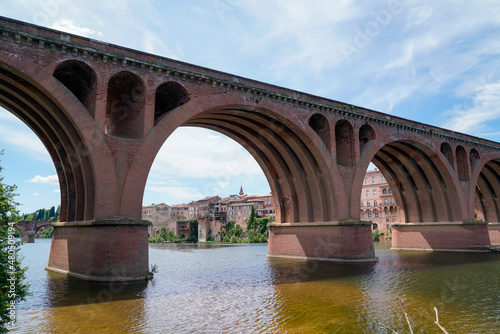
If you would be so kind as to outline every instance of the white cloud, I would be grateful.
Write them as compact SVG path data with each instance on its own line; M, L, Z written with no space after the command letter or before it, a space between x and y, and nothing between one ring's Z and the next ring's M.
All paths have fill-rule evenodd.
M238 175L257 175L262 174L261 168L246 150L233 140L221 135L215 135L215 132L203 129L191 128L180 128L173 133L168 139L158 154L153 164L151 172L156 181L155 175L159 174L177 178L211 178L216 180Z
M24 152L25 152L35 159L45 161L50 161L50 156L38 137L30 130L28 130L27 126L14 115L4 109L0 108L0 143L1 141L17 147Z
M60 189L54 189L55 194L56 193L60 193Z
M79 26L75 23L73 19L65 18L61 18L54 22L50 27L50 28L78 35L89 37L101 37L104 35L99 31L97 31L90 28Z
M444 124L444 127L460 132L475 133L489 129L489 122L493 121L500 120L500 81L492 83L484 83L476 89L476 94L469 103L465 103L461 106L457 106L448 112L447 114L450 119Z
M39 193L33 193L34 196L39 196Z
M50 175L45 177L39 176L41 175L36 175L35 177L27 181L28 182L33 183L46 184L59 185L58 175Z

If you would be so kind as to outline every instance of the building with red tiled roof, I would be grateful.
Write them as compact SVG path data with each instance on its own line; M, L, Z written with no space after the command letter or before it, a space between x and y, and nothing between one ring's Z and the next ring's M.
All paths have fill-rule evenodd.
M163 225L170 229L174 230L176 234L183 234L186 232L180 228L184 226L178 222L187 222L192 219L198 219L200 228L205 229L203 235L215 237L225 225L226 222L233 221L244 229L246 229L246 224L253 206L257 218L268 217L271 221L275 221L275 208L273 198L271 194L265 195L245 195L241 185L239 194L221 198L218 196L208 196L204 198L184 204L174 205L170 207L170 218ZM150 219L143 215L143 219Z

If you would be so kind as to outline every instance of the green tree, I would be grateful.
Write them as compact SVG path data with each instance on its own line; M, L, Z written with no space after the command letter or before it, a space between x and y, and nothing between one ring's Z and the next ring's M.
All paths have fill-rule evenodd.
M182 237L178 235L176 235L174 231L171 230L166 228L165 226L161 226L154 236L150 236L147 240L151 243L160 243L164 241L168 241L176 243L180 243L182 241Z
M51 221L55 221L56 216L55 207L56 206L52 206L50 210L49 209L48 220Z
M235 222L233 221L229 221L231 222L226 223L225 228L226 234L229 230L230 231L234 228L235 224Z
M247 229L248 231L254 229L256 220L255 209L254 211L254 206L252 205L249 217L247 220Z
M190 236L188 237L186 241L191 242L198 242L198 221L197 219L193 219L189 221L190 227Z
M257 218L256 221L256 228L260 234L265 234L269 229L268 224L269 226L269 218L265 217L261 218Z
M17 209L18 203L14 201L16 186L7 185L3 183L4 177L0 176L0 274L0 313L1 317L0 324L0 333L4 333L8 332L7 326L11 325L15 322L16 308L16 303L26 298L29 294L28 285L25 281L25 274L27 267L21 267L21 259L18 255L19 245L15 240L14 235L15 230L13 226L17 220L17 217L19 213ZM0 172L4 169L0 165ZM1 156L4 151L0 151Z

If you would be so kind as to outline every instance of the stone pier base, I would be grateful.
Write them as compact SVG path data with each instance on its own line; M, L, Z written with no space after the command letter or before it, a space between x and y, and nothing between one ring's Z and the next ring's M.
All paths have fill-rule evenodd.
M292 258L314 260L321 260L343 262L372 262L376 261L374 253L374 245L372 239L371 226L371 222L355 221L350 221L315 223L295 223L271 224L269 230L268 257L275 257Z
M472 222L448 223L410 223L392 224L392 249L448 251L488 251L487 246L491 245L488 230L488 224L484 222L470 221Z
M21 235L20 241L24 243L34 243L35 241L35 232L31 231L27 231L22 237Z
M57 272L82 279L98 281L119 281L142 280L149 278L148 239L148 230L149 222L129 219L124 219L120 217L104 220L55 223L51 246L49 261L46 270Z
M489 235L491 243L491 244L496 245L500 245L500 223L489 223L488 226Z

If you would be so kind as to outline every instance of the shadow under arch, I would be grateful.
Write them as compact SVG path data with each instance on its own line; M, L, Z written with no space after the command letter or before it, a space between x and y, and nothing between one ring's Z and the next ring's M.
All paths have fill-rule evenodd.
M46 148L54 164L59 180L61 195L61 205L60 222L79 221L93 219L94 213L95 180L90 155L78 130L70 118L59 104L55 102L47 92L27 76L5 64L0 62L0 106L14 114L34 132Z
M379 147L373 147L371 161L382 173L393 191L395 201L404 211L406 223L437 222L449 222L464 221L466 217L466 209L462 203L464 203L462 190L457 179L449 168L449 164L445 162L445 158L442 153L438 153L421 143L414 140L401 140L383 144Z
M473 205L475 214L477 219L486 221L490 223L500 223L500 158L496 158L488 161L476 171L472 177L472 181L476 183L471 183L471 191L475 191L471 197L474 201Z
M203 111L190 118L180 126L192 126L205 128L219 132L233 139L245 148L256 160L262 169L268 181L275 200L276 216L276 223L303 222L327 222L335 219L337 204L329 169L321 157L321 153L315 150L316 145L306 142L308 136L289 122L268 110L253 107L237 106L226 106Z

